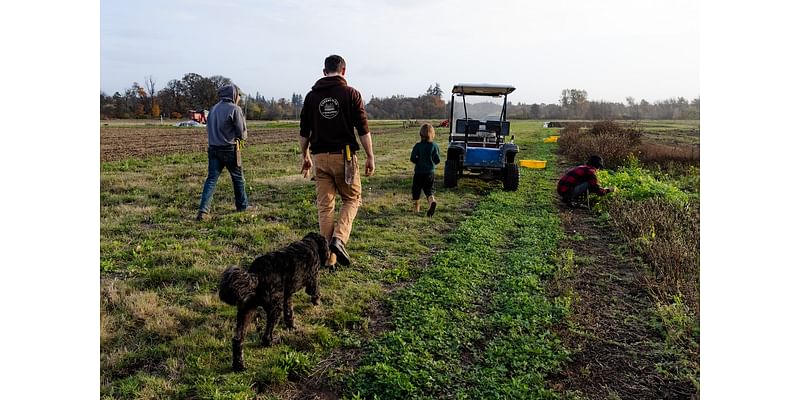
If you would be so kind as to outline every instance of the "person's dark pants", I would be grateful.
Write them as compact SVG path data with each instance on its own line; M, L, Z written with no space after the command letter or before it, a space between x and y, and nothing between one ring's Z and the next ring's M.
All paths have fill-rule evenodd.
M434 173L415 173L413 177L412 184L412 200L419 200L420 196L420 192L424 192L427 198L433 195Z
M246 209L248 205L248 201L245 186L245 181L242 168L237 165L236 149L236 145L228 145L224 146L208 146L208 176L205 182L201 199L199 210L200 213L208 213L210 209L210 205L216 187L217 181L224 167L228 170L231 176L235 197L235 203L237 211L242 211Z
M567 193L566 195L562 196L562 200L566 203L570 203L575 201L575 199L579 197L588 195L589 182L585 182L575 186L572 191Z

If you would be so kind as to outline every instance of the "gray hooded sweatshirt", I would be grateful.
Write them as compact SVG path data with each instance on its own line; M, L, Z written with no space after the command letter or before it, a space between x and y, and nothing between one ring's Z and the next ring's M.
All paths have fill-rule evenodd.
M235 139L241 139L243 140L247 138L247 131L243 114L241 108L234 102L238 93L237 88L233 85L224 85L218 91L220 100L211 110L208 116L207 122L208 144L214 146L218 146L235 144Z

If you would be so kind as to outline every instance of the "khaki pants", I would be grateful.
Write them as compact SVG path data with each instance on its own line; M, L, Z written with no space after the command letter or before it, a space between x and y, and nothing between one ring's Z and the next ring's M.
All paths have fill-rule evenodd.
M346 185L345 180L344 155L340 154L321 153L313 155L317 198L317 204L320 232L329 241L334 237L338 237L345 245L349 240L352 224L361 203L361 188L360 177L356 155L352 155L355 166L355 174L352 185ZM335 197L337 193L341 196L343 204L340 209L338 221L335 217Z

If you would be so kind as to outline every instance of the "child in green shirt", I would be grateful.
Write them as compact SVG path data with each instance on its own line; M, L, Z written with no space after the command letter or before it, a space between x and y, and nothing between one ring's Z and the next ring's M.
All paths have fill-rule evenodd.
M420 142L416 143L412 149L410 161L415 164L414 174L412 184L412 197L415 212L419 213L420 209L419 199L421 190L425 192L429 206L426 216L431 217L434 213L437 204L433 195L433 188L435 167L440 161L439 148L437 144L433 142L435 135L435 130L431 124L423 124L419 132L420 138Z

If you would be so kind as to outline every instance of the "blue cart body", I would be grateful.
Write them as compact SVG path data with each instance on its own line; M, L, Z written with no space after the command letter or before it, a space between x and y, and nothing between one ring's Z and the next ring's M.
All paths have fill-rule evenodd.
M491 148L487 148L467 147L466 149L463 166L469 168L501 168L505 166L504 154L501 149Z

